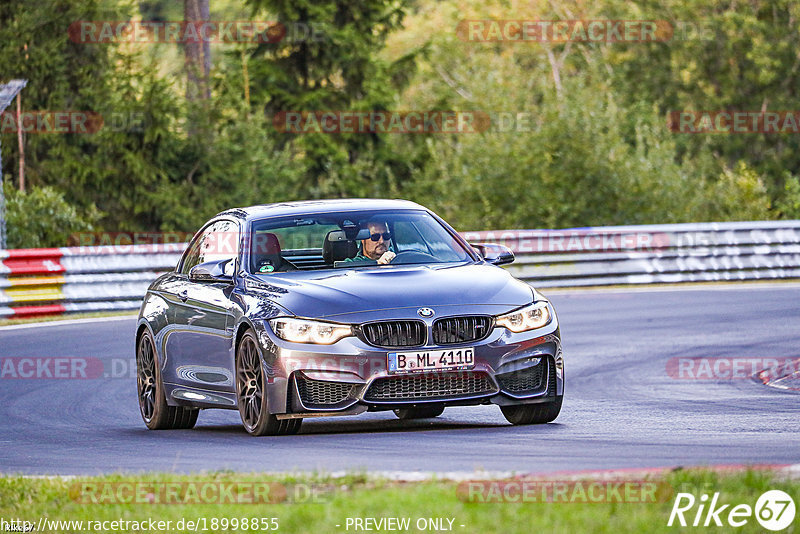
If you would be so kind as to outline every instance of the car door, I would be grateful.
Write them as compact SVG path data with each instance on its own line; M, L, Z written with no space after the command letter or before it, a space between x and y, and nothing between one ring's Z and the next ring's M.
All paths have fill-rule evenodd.
M226 259L232 260L225 271L232 273L238 253L240 230L238 222L227 219L222 219L212 223L192 242L176 275L173 324L165 343L168 364L175 384L207 390L234 391L232 343L233 318L230 296L233 290L233 284L225 282L196 282L188 279L191 268L201 263Z

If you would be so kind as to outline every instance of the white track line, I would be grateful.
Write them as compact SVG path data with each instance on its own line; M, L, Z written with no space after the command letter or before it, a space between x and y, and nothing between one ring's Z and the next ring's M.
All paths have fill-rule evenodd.
M4 326L0 326L0 332L10 330L15 330L42 327L55 326L63 326L67 325L92 323L118 321L134 319L137 317L137 314L129 314L127 315L87 318L83 319L63 320L41 322L37 323L30 323Z
M573 288L537 287L535 283L529 283L545 296L549 294L608 293L638 293L661 292L706 291L731 291L773 289L800 289L800 283L792 282L776 283L772 282L716 283L710 282L701 284L676 284L668 287L662 286L649 287L645 286L611 287L594 286L583 288Z
M632 479L650 476L662 476L672 471L676 467L660 467L658 468L631 468L577 471L564 471L552 473L531 473L516 471L449 471L442 472L420 471L389 471L383 470L363 472L359 470L323 472L291 471L267 471L259 474L279 477L288 475L295 476L325 476L335 479L363 473L371 480L375 479L408 482L420 482L432 480L451 481L526 479L559 480L603 479L601 480ZM725 473L741 472L748 468L773 470L777 475L784 475L791 479L800 479L800 464L779 465L739 464L723 465L685 465L682 469L703 469ZM84 475L23 475L19 478L32 479L58 479L67 481L84 477L99 476L88 474ZM199 471L192 473L173 473L177 476L203 476L216 473ZM147 476L140 473L131 472L123 475L132 477ZM0 474L0 478L14 478L20 475L8 474ZM253 474L245 471L240 474Z

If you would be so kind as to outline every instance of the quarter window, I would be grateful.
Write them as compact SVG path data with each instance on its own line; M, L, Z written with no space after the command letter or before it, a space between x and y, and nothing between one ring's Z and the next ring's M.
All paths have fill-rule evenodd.
M238 253L239 239L239 231L237 223L227 220L221 220L211 224L191 243L180 272L187 275L192 267L205 262L236 258Z

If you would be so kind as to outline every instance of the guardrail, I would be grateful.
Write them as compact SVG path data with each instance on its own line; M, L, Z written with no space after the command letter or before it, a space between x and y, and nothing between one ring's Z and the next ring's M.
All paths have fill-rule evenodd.
M503 244L514 250L517 260L507 268L517 277L532 282L537 288L668 283L800 278L800 220L773 221L602 227L562 230L524 230L467 232L463 235L471 242L485 241Z
M74 247L43 249L0 250L0 317L6 318L71 313L137 309L148 286L160 273L174 268L186 244L163 245Z
M504 244L516 253L516 262L508 266L509 271L539 288L746 280L800 278L800 221L763 221L757 222L713 223L602 227L561 230L510 230L463 233L470 242L490 242ZM74 247L47 249L0 250L0 318L96 311L137 309L148 285L160 273L172 269L177 263L186 244L178 244Z

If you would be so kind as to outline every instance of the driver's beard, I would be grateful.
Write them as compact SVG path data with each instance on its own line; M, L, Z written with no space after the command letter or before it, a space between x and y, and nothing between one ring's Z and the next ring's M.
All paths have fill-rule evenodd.
M377 247L373 249L372 249L371 253L367 254L366 255L372 259L377 260L388 250L388 249L389 248L384 246L382 250L380 246Z

